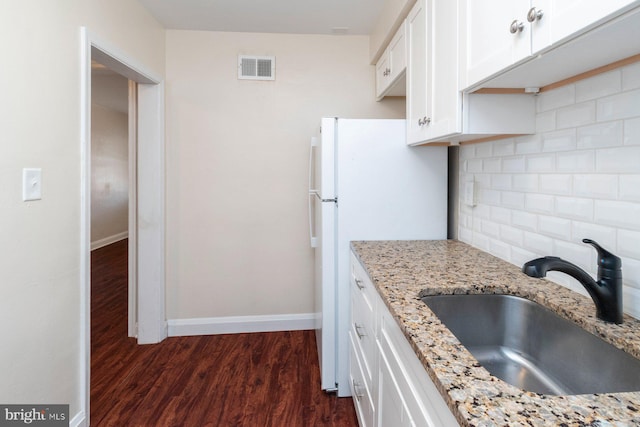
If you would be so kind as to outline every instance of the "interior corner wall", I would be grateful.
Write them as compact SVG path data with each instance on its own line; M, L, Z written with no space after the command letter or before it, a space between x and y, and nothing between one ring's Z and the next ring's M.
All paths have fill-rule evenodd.
M308 216L308 162L310 138L319 133L320 117L379 118L405 118L404 98L375 102L374 68L369 63L368 38L363 36L336 36L207 32L167 30L166 95L167 153L167 315L169 319L306 314L313 312L313 251L309 243ZM237 58L239 54L275 56L275 81L251 81L237 79Z
M86 422L88 414L84 413L86 392L84 357L86 351L82 329L83 310L82 289L88 285L81 276L83 255L81 251L81 161L81 27L87 27L92 34L145 65L157 75L164 77L164 29L136 0L65 0L53 2L26 0L4 5L0 20L3 36L0 41L3 58L0 83L0 126L3 142L0 146L0 282L0 321L3 325L2 346L0 353L0 401L4 404L39 404L68 403L73 424ZM22 202L22 170L26 167L42 168L42 201Z

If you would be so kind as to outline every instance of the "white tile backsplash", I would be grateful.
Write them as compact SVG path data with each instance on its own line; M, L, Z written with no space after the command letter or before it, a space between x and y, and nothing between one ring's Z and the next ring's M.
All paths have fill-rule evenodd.
M631 118L632 117L636 117L640 115L640 90L636 90L632 91L624 92L597 100L597 121L604 121Z
M538 216L533 213L528 211L514 210L511 216L511 221L513 226L526 230L533 231L537 231L537 222Z
M568 218L577 219L583 221L593 221L594 203L593 199L569 197L555 197L555 211L558 216Z
M525 193L520 192L508 191L502 191L501 194L501 206L508 208L519 209L523 209L525 204Z
M541 134L534 135L528 135L516 138L515 141L515 150L516 154L540 153L542 145L542 141Z
M640 202L640 175L623 175L619 177L619 184L620 188L619 193L621 200L633 201Z
M510 174L492 174L491 177L491 187L495 189L502 190L510 190L512 187L512 180Z
M640 173L640 146L627 146L623 147L603 149L595 150L596 168L596 172L613 173L611 172L624 173Z
M640 260L640 232L621 229L618 232L618 255L632 258Z
M604 199L616 199L618 195L618 183L619 179L618 175L602 174L575 174L573 177L573 195L577 197L586 197Z
M640 145L640 117L638 118L629 119L624 121L624 128L623 139L625 145Z
M581 127L577 129L577 148L579 149L602 148L600 147L620 146L623 139L623 121L614 121L612 122L605 122L594 125Z
M566 152L557 153L556 158L556 167L558 172L566 172L570 173L581 172L594 172L595 168L595 154L593 150L578 150Z
M557 112L556 125L557 129L573 128L579 126L591 124L595 122L596 112L596 105L595 101L590 101L559 109Z
M460 207L459 239L518 265L538 256L557 255L572 261L592 274L596 274L596 253L592 247L581 242L584 237L594 239L607 249L623 258L625 293L640 302L640 62L536 96L536 134L466 146L461 149L460 183L474 178L480 198L476 207ZM547 277L584 294L584 288L562 273L553 273Z
M525 156L513 156L511 157L506 157L502 158L502 172L511 173L520 173L525 172Z
M527 192L536 191L538 190L538 186L539 176L536 174L515 174L512 178L512 187L513 189Z
M500 236L501 240L508 244L509 244L521 247L523 246L524 238L524 231L520 229L506 225L500 225Z
M640 203L625 202L621 201L599 200L595 200L594 221L597 223L608 225L618 228L623 228L640 231Z
M640 88L640 62L622 68L622 90L627 90Z
M542 93L537 96L536 105L537 112L543 112L551 110L555 110L561 107L575 103L575 85L567 85L551 91Z
M576 102L580 102L588 100L592 100L620 92L622 85L622 74L621 70L615 70L598 75L587 80L576 82L575 97Z
M546 194L534 193L530 193L525 195L525 207L528 211L540 213L545 214L553 214L555 209L554 196Z
M596 224L589 222L572 221L572 242L581 242L583 238L590 238L596 241L604 247L612 251L617 247L617 228Z
M539 188L542 193L549 194L568 195L572 193L572 188L573 176L570 174L541 174L539 178Z
M571 237L571 220L554 216L550 216L540 215L538 219L538 231L544 235L568 241Z
M531 155L526 157L526 171L529 172L539 173L542 172L554 172L556 169L556 155L552 153L553 154L541 154Z
M569 129L567 130L555 131L542 134L542 152L555 152L572 150L576 148L576 129Z

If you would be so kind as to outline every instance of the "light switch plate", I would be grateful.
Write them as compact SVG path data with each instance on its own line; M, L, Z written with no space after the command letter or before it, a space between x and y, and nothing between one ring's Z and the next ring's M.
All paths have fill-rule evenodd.
M41 200L42 196L42 177L41 168L23 168L23 201L28 201Z

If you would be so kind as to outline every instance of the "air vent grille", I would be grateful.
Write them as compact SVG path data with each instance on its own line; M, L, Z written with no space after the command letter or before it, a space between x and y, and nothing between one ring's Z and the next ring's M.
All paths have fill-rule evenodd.
M263 80L275 80L275 57L269 56L254 56L240 55L238 58L238 79Z

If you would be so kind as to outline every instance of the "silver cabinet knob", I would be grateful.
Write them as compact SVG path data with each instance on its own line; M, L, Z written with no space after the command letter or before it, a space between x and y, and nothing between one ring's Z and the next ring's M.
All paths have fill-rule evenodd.
M516 19L514 20L513 20L510 26L510 32L511 34L515 34L524 30L524 23L521 22Z
M527 16L527 21L531 23L535 21L537 21L541 20L544 14L542 10L537 9L533 7L528 11Z
M363 286L363 281L361 279L355 278L355 283L358 288L359 289L361 290L365 288L364 284Z
M361 331L365 330L363 325L359 325L356 323L354 323L356 334L361 341L362 339L362 338L366 336L366 333Z
M431 119L425 116L425 117L419 119L418 121L418 125L421 126L428 125L431 121Z

